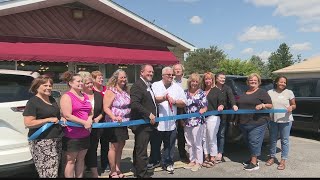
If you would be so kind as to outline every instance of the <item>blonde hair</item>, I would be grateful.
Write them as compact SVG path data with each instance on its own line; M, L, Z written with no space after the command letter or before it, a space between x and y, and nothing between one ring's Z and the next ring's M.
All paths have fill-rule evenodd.
M86 71L79 71L78 73L82 79L83 84L84 83L88 80L91 80L93 83L93 79L90 73Z
M213 73L211 72L207 72L203 74L201 85L202 90L205 90L206 86L205 82L205 78L207 75L211 77L210 78L212 79L212 87L210 88L214 87L215 83L215 77Z
M199 88L200 86L201 81L200 83L201 80L200 75L197 73L192 73L189 77L187 83L188 85L188 89L190 89L191 85L191 81L195 81L195 80L199 82Z
M112 75L108 81L107 86L112 87L116 87L118 80L118 79L120 72L126 73L124 74L127 76L126 72L124 70L120 69L119 69L115 71ZM128 85L128 80L127 78L126 83L123 89L123 90L127 92L129 91L128 87L127 83Z
M261 76L259 74L255 73L251 73L248 77L246 82L248 86L249 84L249 80L253 78L253 77L257 77L259 86L261 85Z

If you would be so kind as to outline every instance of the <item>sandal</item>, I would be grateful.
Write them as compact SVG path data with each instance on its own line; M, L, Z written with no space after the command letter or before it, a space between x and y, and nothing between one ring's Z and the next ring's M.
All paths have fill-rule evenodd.
M279 170L284 170L285 168L285 164L284 163L280 163L277 168Z
M214 162L216 163L214 164L218 164L223 162L222 157L221 159L217 158L216 158Z
M117 174L119 178L125 178L125 175L120 171L118 171Z
M266 166L270 166L274 164L275 160L274 162L274 158L270 158L265 164Z
M205 161L204 162L202 165L204 167L208 168L212 168L214 165L211 164L211 162Z
M113 174L109 174L109 178L120 178L118 174L114 173Z

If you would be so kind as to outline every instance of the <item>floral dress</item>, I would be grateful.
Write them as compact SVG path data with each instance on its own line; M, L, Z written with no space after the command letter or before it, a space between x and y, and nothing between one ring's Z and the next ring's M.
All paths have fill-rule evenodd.
M199 89L196 94L195 93L192 97L188 90L185 90L185 93L187 97L186 112L189 113L194 113L199 112L201 108L207 107L207 99L204 91L200 89ZM193 117L189 118L185 121L187 127L194 127L204 123L204 117L200 116L202 117Z
M130 113L131 109L130 108L130 95L126 92L125 91L119 92L116 88L112 87L108 87L108 89L115 93L115 97L110 108L114 116L119 116L123 118L122 121L123 122L129 121ZM112 120L107 114L105 118L106 122L112 122Z

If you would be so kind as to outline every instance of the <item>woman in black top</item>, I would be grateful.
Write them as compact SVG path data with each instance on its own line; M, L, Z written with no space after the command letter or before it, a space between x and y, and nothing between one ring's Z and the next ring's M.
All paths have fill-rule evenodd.
M53 82L51 78L41 76L35 79L34 79L31 85L30 91L36 95L27 102L26 108L23 113L25 126L29 129L28 138L42 126L47 123L51 122L55 124L45 131L38 137L34 140L29 141L30 150L33 158L34 163L40 178L54 178L58 177L58 171L60 163L62 151L62 140L63 134L62 127L58 123L60 119L60 110L55 100L51 95L51 93Z
M85 71L80 71L78 74L81 76L83 84L84 84L82 92L86 94L89 98L89 100L92 106L93 112L93 123L99 123L104 118L103 103L103 98L100 92L94 91L93 88L93 81L92 77L90 73ZM98 178L99 174L98 175L97 154L97 149L101 133L103 129L99 129L95 128L91 130L90 139L90 146L85 157L85 163L87 168L91 170L92 178Z
M250 151L251 159L243 163L245 165L244 170L250 171L259 169L259 164L257 158L261 153L261 149L266 128L267 128L267 123L270 118L269 113L257 113L255 114L240 114L239 116L240 128L243 134ZM255 73L253 73L248 76L247 83L249 87L247 91L239 97L238 102L239 109L256 109L254 110L271 109L272 107L272 102L270 97L266 91L258 87L261 83L261 79L259 75Z
M220 116L218 115L211 115L205 118L205 120L204 127L205 125L204 132L203 147L205 158L203 165L203 166L208 167L213 167L215 163L215 159L217 155L218 151L217 146L217 135L219 128L220 120ZM208 72L204 74L202 81L202 87L205 92L208 103L208 111L218 110L219 111L223 110L224 106L223 98L221 93L219 89L214 86L214 77L213 73L209 72Z
M221 95L223 99L224 104L224 109L228 109L232 108L234 111L238 111L238 107L236 104L235 98L231 88L227 85L225 85L225 81L226 77L224 73L223 72L219 72L215 74L215 88L217 88L221 93ZM227 114L223 114L219 116L221 118L218 132L217 137L217 141L218 153L216 159L216 163L221 163L223 159L224 148L225 140L225 136L227 125Z

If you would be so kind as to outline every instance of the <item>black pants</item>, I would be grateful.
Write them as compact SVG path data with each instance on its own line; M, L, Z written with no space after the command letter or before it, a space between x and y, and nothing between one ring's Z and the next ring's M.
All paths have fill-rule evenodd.
M85 163L87 168L91 168L98 167L97 164L97 149L99 141L99 135L100 137L99 131L101 131L101 129L92 129L90 136L90 146L85 157Z
M187 159L187 151L185 149L185 144L186 142L184 134L184 127L180 124L182 123L177 122L177 142L178 148L180 159ZM177 120L180 121L184 121L182 120Z
M150 152L149 163L154 164L160 163L161 159L161 135L159 131L158 130L154 130L151 134L150 139L151 150Z
M135 169L137 178L146 178L150 177L147 172L148 156L147 149L150 138L152 131L147 131L143 128L138 128L132 132L135 134L135 141L133 153L133 165Z
M103 170L106 169L109 165L108 155L109 147L109 139L111 138L107 137L108 135L109 134L105 131L108 131L108 128L104 128L102 134L100 138L100 145L101 147L100 152L101 156L100 157L101 163L101 167Z

